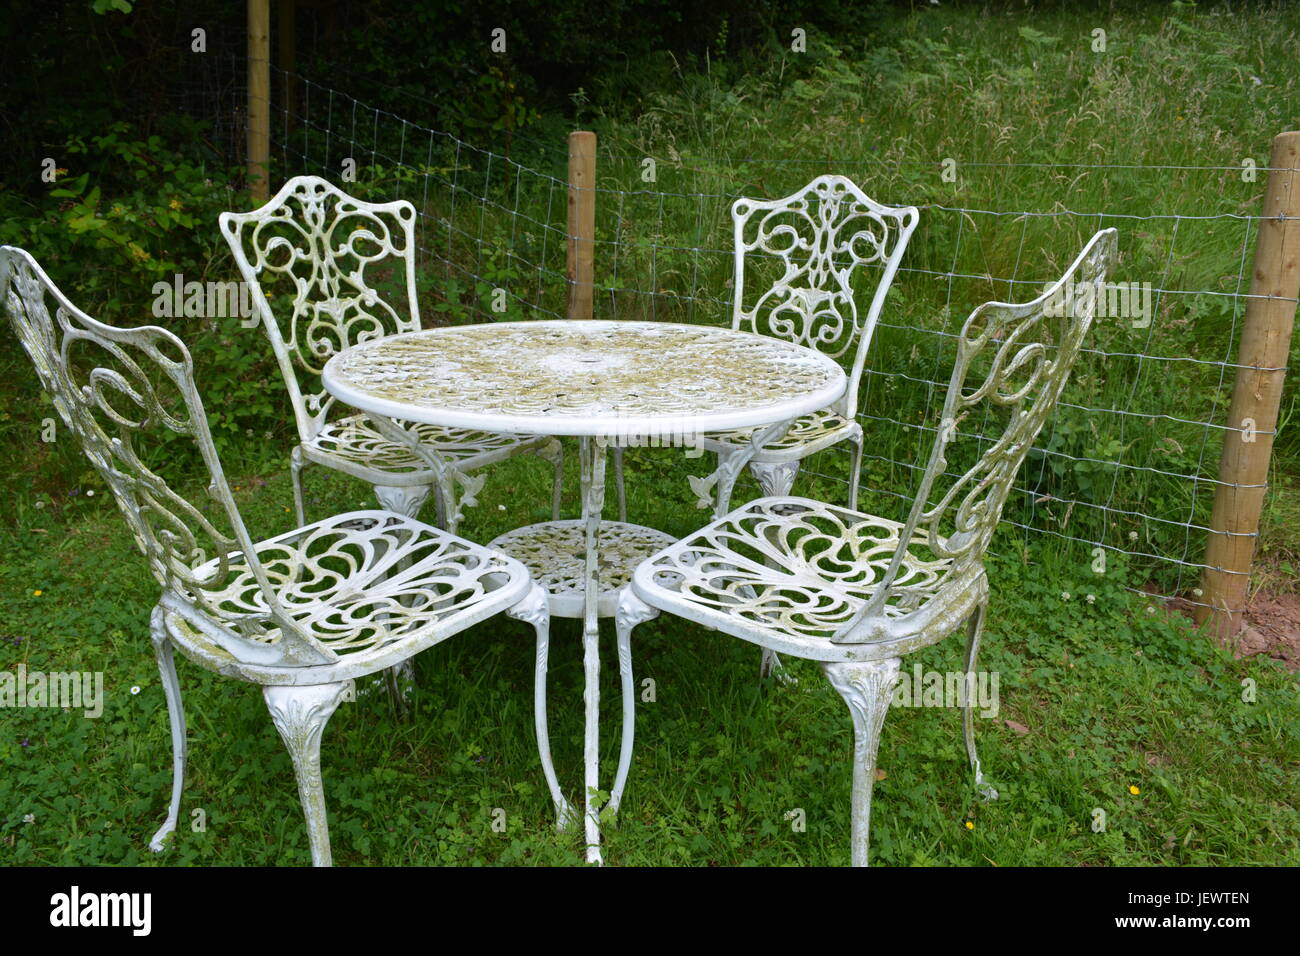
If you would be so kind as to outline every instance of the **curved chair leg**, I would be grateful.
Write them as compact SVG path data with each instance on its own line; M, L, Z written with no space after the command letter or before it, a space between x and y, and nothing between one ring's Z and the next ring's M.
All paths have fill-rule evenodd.
M851 848L853 866L866 866L868 859L870 812L877 751L882 727L899 674L900 661L897 657L882 660L861 662L822 663L823 671L849 707L854 725L855 738L852 792L852 825Z
M302 485L301 474L307 463L303 455L301 446L295 446L291 453L291 480L294 498L295 512L298 528L306 524Z
M550 618L547 593L540 585L534 584L524 598L505 612L510 617L533 624L536 632L536 650L534 704L535 726L539 756L546 782L551 793L556 816L556 830L562 832L566 830L571 820L576 819L577 813L564 796L559 786L552 759L549 738L547 706L547 688Z
M173 784L171 800L166 820L153 836L150 842L150 849L156 853L165 850L165 840L177 827L188 750L186 725L179 684L174 662L173 649L164 627L162 609L155 608L151 617L151 639L154 646L168 709L173 748Z
M448 513L447 508L446 497L442 494L436 493L433 495L435 504L435 512L434 521L435 527L446 530L447 525L447 517Z
M714 519L729 513L731 496L740 471L738 464L748 453L748 448L738 448L731 451L718 453L718 459L719 479L717 484L716 501L714 512Z
M332 862L329 838L327 814L320 765L320 744L325 726L348 690L349 681L322 684L297 686L263 686L263 694L272 719L292 758L306 821L314 866L330 866Z
M552 520L559 520L561 513L563 482L563 446L560 440L553 437L546 445L540 447L535 453L549 462L553 465L554 473L552 503Z
M623 464L624 447L615 445L613 449L613 455L615 470L615 479L618 502L619 518L621 522L627 523L627 508Z
M438 527L452 534L456 534L460 517L460 509L456 494L454 479L449 477L438 482L436 486Z
M616 813L619 807L630 768L634 742L635 716L635 692L632 667L631 648L631 633L636 626L658 616L660 612L645 603L633 593L630 586L625 586L620 590L615 616L618 654L623 703L623 724L620 757L609 803L610 813Z
M717 461L714 471L707 476L687 475L687 481L697 500L697 508L712 508L714 521L728 513L732 490L749 454L749 449L741 447L729 447L717 452Z
M987 606L987 602L982 602L968 620L968 636L965 656L966 692L963 697L963 729L967 753L975 778L975 790L984 801L995 800L999 797L997 791L984 780L976 749L974 720L973 689L975 685L975 669Z
M848 439L853 446L849 485L848 508L853 511L857 510L864 446L864 437L860 429L856 435Z

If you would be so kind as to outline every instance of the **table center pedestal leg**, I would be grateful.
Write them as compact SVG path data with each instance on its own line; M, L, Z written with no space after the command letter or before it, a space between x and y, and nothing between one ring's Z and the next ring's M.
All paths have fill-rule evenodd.
M584 744L585 830L588 863L601 863L598 807L597 803L599 767L599 684L600 680L598 603L599 595L599 533L605 493L606 441L597 437L581 437L580 442L580 462L583 520L585 527L585 583L583 631L585 685L585 737Z

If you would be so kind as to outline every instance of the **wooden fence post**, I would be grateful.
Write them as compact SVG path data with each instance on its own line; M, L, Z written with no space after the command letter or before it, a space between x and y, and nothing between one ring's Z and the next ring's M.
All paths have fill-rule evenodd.
M593 314L595 214L596 134L585 131L574 131L568 137L567 276L569 289L567 316L571 319L591 319Z
M252 197L256 202L265 202L268 197L268 178L270 99L269 0L247 0L248 38L248 90L247 177Z
M1250 289L1240 341L1235 380L1220 464L1219 475L1202 578L1202 606L1197 608L1196 617L1220 642L1232 639L1241 625L1241 612L1248 598L1249 574L1256 545L1281 397L1300 284L1300 131L1281 133L1273 139L1268 183L1259 228Z

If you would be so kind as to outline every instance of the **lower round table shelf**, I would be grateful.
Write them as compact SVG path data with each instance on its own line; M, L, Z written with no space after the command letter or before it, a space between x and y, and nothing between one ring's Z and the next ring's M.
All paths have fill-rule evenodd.
M579 619L584 616L586 551L584 520L572 519L537 523L504 533L491 541L489 547L502 551L524 564L548 594L550 612L553 616ZM625 522L604 520L600 523L598 545L598 617L614 617L619 590L629 582L640 561L677 542L674 537L658 530Z

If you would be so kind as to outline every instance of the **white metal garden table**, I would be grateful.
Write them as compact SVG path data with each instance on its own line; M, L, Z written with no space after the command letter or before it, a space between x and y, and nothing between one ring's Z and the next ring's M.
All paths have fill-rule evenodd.
M368 413L379 428L425 457L433 454L393 420L491 432L579 437L585 572L582 590L585 680L585 811L588 860L599 862L599 828L592 796L598 791L598 605L601 588L612 574L626 581L640 559L660 547L652 542L643 556L633 548L618 548L619 569L601 565L606 446L626 444L692 444L695 435L754 427L753 452L782 434L793 419L827 406L842 395L848 379L835 360L792 342L723 328L654 322L561 320L493 323L419 331L363 342L338 353L324 368L324 388L341 401ZM450 471L470 504L481 480L458 475L445 461L430 464ZM632 540L640 529L651 543L657 532L614 522ZM727 463L738 472L748 463L748 456Z

